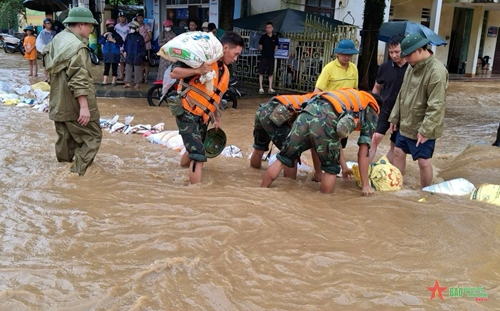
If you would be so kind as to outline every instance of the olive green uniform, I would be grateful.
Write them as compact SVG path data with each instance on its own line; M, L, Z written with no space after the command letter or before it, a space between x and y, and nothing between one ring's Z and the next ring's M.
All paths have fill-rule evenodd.
M99 121L100 116L98 110L91 68L91 63L88 50L88 39L72 32L70 28L66 28L51 41L45 48L46 53L45 58L46 68L49 73L51 87L50 98L50 107L49 118L54 121L58 139L55 144L56 156L59 162L69 162L74 161L71 171L83 176L88 167L93 161L99 149L102 137ZM80 107L77 97L86 95L90 116L90 121L85 127L77 122L80 114Z
M340 139L336 131L339 115L328 101L318 98L307 105L292 126L290 133L285 142L281 151L276 158L289 167L293 167L295 162L299 159L301 154L310 148L314 148L318 155L320 160L322 170L332 174L337 174L341 171L339 166L341 144ZM358 145L365 144L370 145L372 136L377 124L378 116L374 109L367 105L365 119L360 129L360 136L358 140Z

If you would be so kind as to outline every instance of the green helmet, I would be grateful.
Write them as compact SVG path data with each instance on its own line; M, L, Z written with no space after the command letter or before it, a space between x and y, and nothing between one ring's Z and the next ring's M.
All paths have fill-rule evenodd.
M400 57L405 57L417 50L417 49L422 47L430 42L430 40L421 36L420 34L410 34L405 37L401 43L401 51Z
M213 158L217 156L222 152L225 147L226 143L226 135L223 130L219 128L219 129L212 128L207 131L205 140L204 144L205 150L205 156L208 158Z
M98 25L98 23L94 18L92 13L89 9L82 7L75 7L77 8L72 8L68 13L68 14L67 18L63 21L63 24L76 23L86 23L91 24Z

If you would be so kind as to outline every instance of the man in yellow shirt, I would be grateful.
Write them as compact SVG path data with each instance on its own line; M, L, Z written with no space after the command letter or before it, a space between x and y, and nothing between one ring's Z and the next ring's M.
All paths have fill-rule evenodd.
M314 92L335 91L344 88L358 89L358 73L357 66L351 61L353 56L354 55L359 53L353 41L348 39L342 39L334 50L337 55L337 58L329 63L323 68L321 73L317 80L315 87ZM347 143L347 137L341 139L342 148L340 152L340 163L343 173L350 174L351 172L347 165L342 149L346 147ZM318 164L314 166L315 172L321 171L321 169ZM317 177L316 172L313 180L320 181ZM319 163L319 159L317 157L315 163ZM316 156L314 153L312 153L313 160Z
M321 73L317 80L314 92L329 91L337 90L343 88L351 88L358 89L358 71L356 65L351 61L354 54L358 54L354 42L348 39L345 39L340 41L334 51L337 55L337 58L329 63L323 68Z

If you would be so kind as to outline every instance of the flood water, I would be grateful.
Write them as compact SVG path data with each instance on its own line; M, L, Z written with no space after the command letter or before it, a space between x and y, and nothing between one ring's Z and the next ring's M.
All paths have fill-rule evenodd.
M178 166L180 153L151 143L140 135L105 132L99 154L84 177L69 175L66 164L58 163L54 155L55 129L47 114L27 108L0 105L0 310L379 310L500 310L500 207L462 197L429 194L418 189L419 177L417 164L408 159L404 191L379 193L364 198L354 181L338 181L333 195L319 194L319 184L311 182L311 174L301 173L296 181L278 178L268 190L259 188L266 164L259 170L249 168L248 156L252 149L254 113L261 99L249 99L240 101L238 109L225 111L221 123L229 142L243 149L243 158L216 157L204 165L202 184L188 186L188 171ZM438 140L433 161L436 182L463 176L477 186L484 182L500 184L500 148L492 146L500 118L500 82L451 82L448 95L444 137ZM153 124L165 122L165 130L176 130L175 121L165 107L149 107L144 99L100 99L99 108L103 119L135 113L134 123ZM18 54L8 55L0 52L0 81L21 84L28 83L26 61ZM469 297L450 297L448 288L443 292L444 298L430 299L436 278L442 287L483 287L489 301L479 302ZM356 139L351 137L346 152L348 160L356 161ZM378 158L389 149L387 138L380 148Z

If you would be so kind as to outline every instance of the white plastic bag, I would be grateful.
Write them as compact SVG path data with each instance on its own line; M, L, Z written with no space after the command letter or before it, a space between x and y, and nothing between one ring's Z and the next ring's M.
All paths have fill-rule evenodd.
M166 95L168 91L176 81L176 79L172 79L170 76L170 71L171 73L172 66L168 66L164 73L163 81L162 94L165 95Z
M242 153L241 149L234 145L228 145L230 146L226 146L221 153L222 156L236 158L242 158Z
M29 85L24 85L13 89L16 93L20 95L24 95L30 92L31 88L31 86Z

